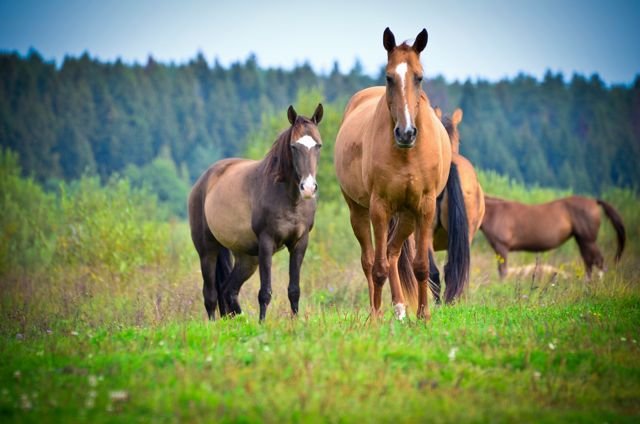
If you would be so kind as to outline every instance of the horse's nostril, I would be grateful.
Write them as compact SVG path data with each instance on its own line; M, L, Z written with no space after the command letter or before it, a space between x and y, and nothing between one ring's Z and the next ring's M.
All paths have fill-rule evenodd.
M395 127L394 131L394 135L396 139L400 139L401 137L401 133L399 128L397 127Z
M411 132L411 138L415 138L417 134L417 129L416 127L412 127Z

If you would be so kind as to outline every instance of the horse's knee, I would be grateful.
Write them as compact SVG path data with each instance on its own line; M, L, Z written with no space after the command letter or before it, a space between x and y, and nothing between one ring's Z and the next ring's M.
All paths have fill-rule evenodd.
M365 273L366 274L370 273L373 267L374 262L372 257L370 255L362 254L361 259L361 264L362 268Z
M388 261L376 261L373 266L372 275L375 283L379 286L384 285L389 273L389 265Z
M271 297L271 290L265 290L261 289L258 294L258 299L260 304L268 305L270 303Z
M415 276L419 283L420 282L425 282L428 280L429 276L429 269L426 263L422 262L417 262L413 264L413 271Z

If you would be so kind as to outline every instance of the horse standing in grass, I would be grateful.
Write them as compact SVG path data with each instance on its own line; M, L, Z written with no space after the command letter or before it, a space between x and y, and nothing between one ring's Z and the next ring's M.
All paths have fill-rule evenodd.
M435 106L434 111L443 124L449 136L452 149L452 162L456 167L459 175L469 231L468 240L470 245L481 224L485 211L484 193L477 177L474 167L468 159L459 154L460 137L458 126L462 120L463 114L462 110L458 107L449 118L444 116L439 108ZM448 221L448 194L445 190L437 200L438 210L435 221L434 240L434 251L443 251L448 249L450 235L448 231L449 226ZM440 273L436 265L434 255L430 250L430 286L436 303L440 303L441 288ZM410 244L409 253L411 248Z
M387 53L386 86L368 88L358 92L349 100L336 141L334 161L341 190L350 210L351 225L361 248L361 262L368 284L372 311L376 314L380 312L382 287L388 276L390 283L392 301L397 319L402 319L407 314L403 289L413 304L417 301L417 316L428 320L431 316L427 300L427 290L429 275L429 251L433 243L433 226L436 213L436 198L446 188L457 195L450 196L450 210L455 211L449 218L451 234L459 237L448 248L459 248L462 254L450 256L450 272L448 276L446 297L450 302L461 293L468 277L469 247L466 238L468 231L457 174L451 167L451 146L447 133L431 107L429 100L421 87L423 71L419 56L427 45L428 35L425 29L420 32L411 46L405 42L397 46L393 33L387 27L383 36L383 44ZM403 242L415 231L417 253L408 272L399 270L398 261ZM418 282L417 296L413 284L404 277L412 272ZM389 224L394 215L398 219L396 227L389 238ZM375 250L371 240L371 225L374 233Z
M192 239L201 261L204 302L209 318L214 319L217 304L221 315L242 313L237 298L242 285L259 267L260 277L259 303L261 322L265 319L267 308L271 298L271 274L272 254L286 246L290 254L288 295L293 315L297 314L300 292L299 284L301 267L314 221L316 206L316 171L322 142L317 126L322 119L323 109L320 103L311 118L299 116L291 105L288 110L289 128L281 133L264 159L259 161L236 158L225 159L215 163L197 180L189 196L188 207Z
M499 255L498 268L501 279L507 275L507 256L510 251L519 251L542 252L558 247L571 237L575 238L585 265L587 278L591 277L593 265L605 271L603 255L596 244L600 223L600 205L615 229L618 243L615 259L618 263L624 248L626 235L621 215L610 204L602 200L576 196L572 196L537 205L528 205L485 195L486 211L481 228L494 251Z

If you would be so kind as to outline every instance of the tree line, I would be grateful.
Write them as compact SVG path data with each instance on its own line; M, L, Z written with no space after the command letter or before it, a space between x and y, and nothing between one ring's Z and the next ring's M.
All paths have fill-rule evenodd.
M259 133L264 117L283 113L300 91L311 87L318 90L322 101L341 109L354 92L364 87L384 83L383 69L377 77L366 76L358 63L349 72L342 72L336 64L329 74L318 74L306 63L289 70L259 67L255 55L224 68L217 60L212 65L200 54L186 64L162 64L150 57L144 65L100 61L85 54L79 57L67 57L59 65L44 60L38 52L32 51L24 56L14 53L0 53L0 145L18 153L23 171L40 181L71 180L87 174L107 178L117 172L138 180L172 174L184 184L189 184L212 162L220 158L245 154L251 143L250 135ZM581 192L598 193L611 186L638 188L640 169L636 164L640 154L640 75L627 85L608 86L595 74L589 77L574 75L568 80L561 74L548 72L541 81L525 74L493 83L486 81L447 82L443 77L435 77L425 82L425 89L433 104L448 112L459 106L465 111L461 128L461 150L477 167L507 175L520 182L567 188Z

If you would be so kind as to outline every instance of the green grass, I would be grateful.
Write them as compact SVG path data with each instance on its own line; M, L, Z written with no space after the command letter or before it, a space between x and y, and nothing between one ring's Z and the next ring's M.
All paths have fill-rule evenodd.
M296 319L288 318L284 290L280 290L265 324L260 326L250 305L256 297L242 299L250 313L234 319L206 323L202 316L143 325L104 324L82 326L82 321L57 322L50 328L29 328L22 334L4 327L0 349L0 418L21 421L96 421L283 422L298 421L363 422L465 421L496 422L636 422L640 412L640 331L640 292L637 287L611 273L603 281L511 281L475 286L458 306L437 308L428 324L411 319L401 323L393 319L390 312L373 323L361 303L357 306L309 303L313 296L303 296L303 313Z

